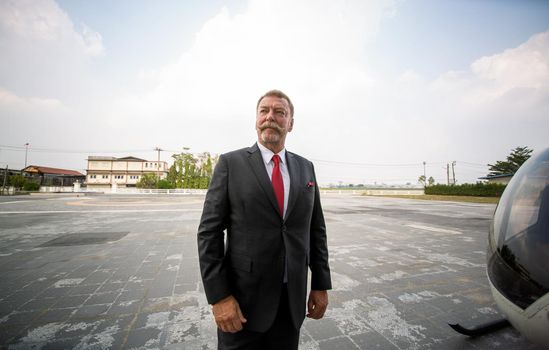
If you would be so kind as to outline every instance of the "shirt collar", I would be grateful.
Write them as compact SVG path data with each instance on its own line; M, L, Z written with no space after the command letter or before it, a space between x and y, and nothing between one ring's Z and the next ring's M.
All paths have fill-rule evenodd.
M272 158L275 153L270 150L258 142L257 144L262 156L263 160L265 164L269 164L271 162ZM284 147L278 154L283 164L286 164L286 159L285 154L286 152Z

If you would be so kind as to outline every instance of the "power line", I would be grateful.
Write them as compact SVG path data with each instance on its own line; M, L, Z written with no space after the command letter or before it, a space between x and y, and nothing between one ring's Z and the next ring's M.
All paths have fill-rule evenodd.
M122 150L64 150L60 149L40 148L29 147L28 149L29 151L45 153L70 153L74 154L97 153L130 153L145 152L149 152L154 151L154 149ZM26 149L25 147L2 145L0 145L0 148L4 150L15 151L25 151Z
M483 167L487 167L487 164L474 163L472 162L458 161L461 165L461 163L471 166Z
M54 153L72 153L76 154L97 153L140 153L145 152L158 151L154 148L148 149L141 149L119 150L69 150L46 148L39 148L29 147L28 150L33 152ZM20 146L0 145L0 149L4 150L13 151L24 151L26 150L25 146ZM168 152L179 153L189 148L183 146L181 150L172 150L162 149L163 152Z
M145 153L157 151L156 149L152 148L148 149L108 150L86 150L82 149L78 150L71 150L54 148L28 147L28 151L39 153L77 154L117 154L140 153ZM336 161L323 159L310 159L313 161L322 164L345 165L363 167L417 167L421 169L423 162L411 163L369 163ZM24 152L27 151L26 146L0 145L0 149L4 151ZM481 168L486 169L487 165L478 163L462 161L458 161L462 166L473 168ZM183 147L178 150L164 149L160 150L163 152L178 153L188 151L188 147ZM426 163L428 167L447 164L444 162L427 162Z
M309 159L312 161L322 163L337 164L342 165L363 166L380 166L378 167L385 166L406 167L414 167L421 166L422 163L415 163L399 164L395 164L365 163L346 162L314 159Z

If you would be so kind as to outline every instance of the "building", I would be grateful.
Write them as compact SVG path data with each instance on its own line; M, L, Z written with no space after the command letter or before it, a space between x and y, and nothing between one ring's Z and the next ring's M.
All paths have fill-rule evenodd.
M481 180L487 180L488 183L497 183L507 185L512 178L514 174L502 174L498 175L490 175L483 177L478 178Z
M145 174L156 174L162 179L166 178L168 173L168 164L164 161L150 161L130 156L121 158L101 156L89 156L87 160L87 168L86 183L88 187L134 187L141 177Z
M37 182L41 186L72 186L77 181L83 183L86 177L85 175L77 171L64 169L55 168L40 166L31 165L21 170L21 171L24 176Z

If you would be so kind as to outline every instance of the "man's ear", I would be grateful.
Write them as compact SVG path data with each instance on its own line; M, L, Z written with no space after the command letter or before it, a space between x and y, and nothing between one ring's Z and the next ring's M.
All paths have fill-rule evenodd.
M290 125L288 131L289 132L291 132L293 129L294 123L294 119L293 116L290 122Z

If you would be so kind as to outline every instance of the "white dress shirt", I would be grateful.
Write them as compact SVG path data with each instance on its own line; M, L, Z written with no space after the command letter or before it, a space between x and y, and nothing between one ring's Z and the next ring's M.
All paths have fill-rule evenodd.
M290 178L286 158L286 153L285 148L278 153L280 160L280 168L283 180L284 188L284 207L283 218L285 218L287 210L289 194L290 192ZM274 166L274 162L272 160L274 153L258 142L257 144L261 152L262 157L268 174L271 181L272 181L272 174Z

